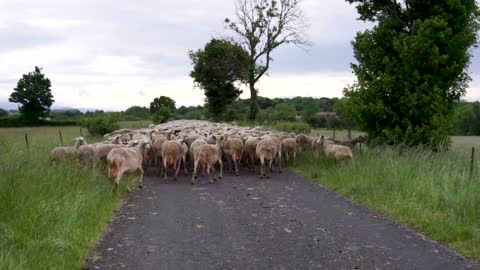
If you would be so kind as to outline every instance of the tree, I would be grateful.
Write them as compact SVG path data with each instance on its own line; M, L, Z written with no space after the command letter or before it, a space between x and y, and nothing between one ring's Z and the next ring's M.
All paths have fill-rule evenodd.
M358 63L351 65L359 84L345 91L345 95L353 101L356 120L363 130L368 132L370 137L386 143L405 143L409 145L428 145L434 148L449 142L449 133L453 119L453 105L464 93L470 78L466 70L469 64L471 56L468 50L477 42L477 31L479 27L479 15L478 8L474 0L436 1L406 0L402 1L385 0L346 0L350 3L356 3L361 20L377 22L373 29L358 33L353 43L354 54Z
M5 110L0 108L0 118L4 117L8 117L8 112Z
M171 112L175 111L176 109L175 105L175 101L169 97L165 96L160 96L159 98L155 98L150 104L150 110L151 114L154 114L161 109L167 110Z
M125 110L124 114L129 117L137 119L148 119L150 116L150 111L148 108L139 106L132 106Z
M320 111L320 107L318 103L316 102L310 102L305 106L303 111L302 112L302 116L304 121L313 126L317 124L318 120L318 118L316 114Z
M236 21L225 19L226 26L235 33L239 40L238 44L242 44L249 55L249 59L247 67L247 80L250 91L250 101L249 120L255 120L258 110L258 106L256 102L257 96L257 90L254 86L264 74L268 71L272 58L271 53L278 47L285 44L294 44L300 46L304 46L309 45L304 36L304 30L306 29L305 18L300 7L301 0L236 0Z
M245 81L246 75L245 68L248 64L248 53L239 45L226 40L213 39L206 44L204 48L190 53L190 57L193 65L193 70L190 75L198 86L204 90L206 97L206 107L215 120L221 119L226 110L227 106L237 99L242 92L234 83Z
M36 66L34 71L23 75L23 77L18 81L17 86L14 90L9 99L10 102L22 104L19 108L22 117L30 122L38 121L38 118L47 116L54 101L51 91L51 82L45 75L41 73L42 69Z

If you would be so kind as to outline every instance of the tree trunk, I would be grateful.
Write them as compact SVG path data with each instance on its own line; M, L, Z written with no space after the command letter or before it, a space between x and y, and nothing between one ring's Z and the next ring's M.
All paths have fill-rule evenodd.
M258 111L258 107L256 102L257 98L257 93L255 87L255 83L254 81L250 81L249 83L250 89L250 96L251 94L250 101L250 107L248 119L253 121L256 119L256 115Z

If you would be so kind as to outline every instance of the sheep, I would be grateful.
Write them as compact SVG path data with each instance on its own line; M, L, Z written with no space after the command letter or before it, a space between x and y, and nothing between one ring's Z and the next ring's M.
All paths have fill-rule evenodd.
M232 171L232 161L235 167L235 175L239 177L239 173L238 164L241 159L243 151L243 140L235 137L231 137L227 139L226 140L223 145L223 149L225 156L229 163L229 168L231 173Z
M199 138L201 138L201 136L197 134L193 135L191 135L187 137L186 136L185 142L188 147L191 147L191 144Z
M287 161L290 161L288 160L293 159L293 163L295 167L296 163L296 155L298 150L298 146L295 140L295 139L289 137L283 140L282 141L282 154L284 157L285 162L285 166L287 166Z
M162 146L164 142L168 141L168 137L162 136L155 136L152 143L152 153L153 157L152 158L155 165L158 166L162 164ZM164 167L161 167L160 172L161 175L162 173L162 168Z
M256 153L256 147L259 141L259 139L255 137L249 137L245 139L244 149L244 153L247 164L250 168L254 170L255 168L255 160L259 158L258 157Z
M196 150L200 145L207 144L207 142L201 137L199 137L199 138L191 143L189 150L189 155L191 160L194 160L194 158Z
M209 177L210 183L217 180L217 176L215 173L215 166L218 162L219 166L219 172L218 179L222 179L223 173L223 165L221 157L221 146L223 138L219 138L215 137L216 141L217 139L216 145L206 144L199 145L195 152L194 161L194 170L192 176L191 184L194 185L197 177L197 170L199 166L205 166ZM213 180L210 173L210 169L212 169L214 174Z
M168 183L168 178L167 174L169 166L173 166L175 172L174 177L174 181L176 181L179 169L180 169L180 164L183 158L184 154L184 149L181 144L184 141L181 139L177 140L173 140L164 142L162 146L162 156L164 173L164 177L165 183Z
M111 150L117 148L121 148L125 146L122 144L100 144L95 147L94 160L94 166L98 165L99 166L103 164L106 164L107 158L108 155Z
M87 143L84 137L78 137L73 140L74 142L74 146L72 147L56 147L50 151L49 156L51 162L56 161L67 158L71 158L75 157L78 153L78 151L79 147Z
M299 152L302 152L310 149L312 144L312 138L303 134L297 134L295 138L296 144L297 142Z
M268 178L270 177L267 174L265 168L265 164L267 160L268 162L268 168L271 168L272 166L273 161L278 152L277 145L277 144L269 135L265 135L258 143L256 147L256 153L260 160L261 167L260 170L260 176L261 180L264 176Z
M350 148L347 146L333 144L327 140L324 136L322 136L318 139L314 141L319 144L323 149L324 154L328 157L333 159L337 161L348 160L352 158L353 158L353 154Z
M108 170L108 174L109 178L115 177L114 181L115 185L115 190L118 192L119 183L124 173L131 173L136 171L140 171L139 185L140 187L143 179L144 171L142 166L144 157L145 149L148 149L150 146L148 142L144 140L140 140L137 147L130 147L116 148L111 150L107 156ZM127 183L127 191L131 191L130 190Z

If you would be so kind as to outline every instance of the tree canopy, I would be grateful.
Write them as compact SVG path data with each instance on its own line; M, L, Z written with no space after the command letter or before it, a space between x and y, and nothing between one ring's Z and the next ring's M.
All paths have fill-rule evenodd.
M190 53L190 57L193 65L193 70L190 75L198 86L204 90L206 97L206 106L211 116L216 120L221 119L226 110L227 106L237 99L242 92L235 84L239 82L245 81L246 76L245 67L248 66L248 53L239 45L226 40L213 39L206 44L204 48Z
M171 111L175 111L176 107L175 106L175 101L169 97L165 96L160 96L159 98L155 98L150 104L150 112L153 114L160 110L161 109L165 109Z
M469 77L467 71L471 56L469 49L476 43L479 26L478 8L474 0L442 1L407 0L400 1L365 0L346 0L356 5L361 20L377 22L373 29L358 33L353 43L354 54L358 63L351 64L359 82L344 92L349 100L348 104L352 104L352 115L364 131L368 132L370 137L386 143L406 143L410 145L430 145L434 148L449 141L449 132L452 125L454 103L465 93Z
M23 118L29 121L38 121L38 118L47 116L54 101L51 91L51 81L42 73L42 69L36 66L34 71L23 75L21 79L18 81L17 86L12 90L14 90L9 99L10 102L22 104L19 108L20 113Z
M234 32L238 43L242 45L249 55L249 59L247 67L247 80L250 90L250 102L249 119L254 120L258 111L258 107L256 102L257 96L257 90L254 86L269 69L272 59L272 51L285 44L294 44L300 46L310 45L305 38L304 31L306 28L305 18L300 7L302 0L236 0L235 20L225 19L226 26Z

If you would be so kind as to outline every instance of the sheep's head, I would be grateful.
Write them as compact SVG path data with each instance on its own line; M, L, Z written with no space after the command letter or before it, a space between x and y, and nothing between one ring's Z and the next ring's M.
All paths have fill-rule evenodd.
M78 148L83 145L87 144L87 143L84 137L78 137L73 140L74 141L74 145L77 149Z

